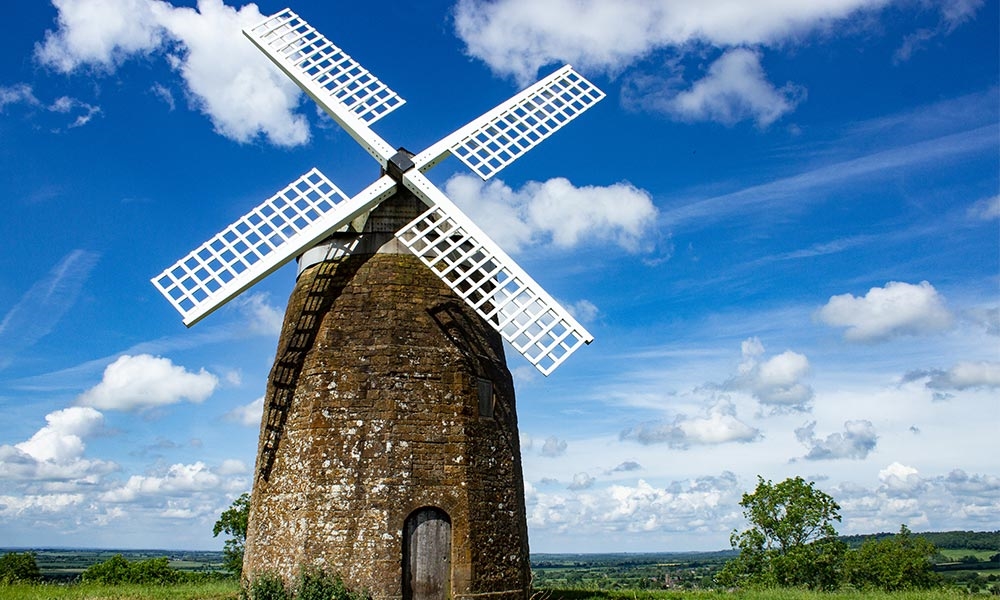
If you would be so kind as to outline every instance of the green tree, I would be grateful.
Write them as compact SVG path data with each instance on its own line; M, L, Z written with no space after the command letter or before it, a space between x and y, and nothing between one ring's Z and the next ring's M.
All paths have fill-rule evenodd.
M9 552L0 557L0 584L4 585L16 583L33 583L41 580L41 573L36 561L36 557L34 553L30 552Z
M225 568L237 577L241 575L242 571L245 543L247 532L250 503L250 493L244 493L236 499L228 509L223 512L215 524L213 530L214 537L224 532L231 537L225 542L223 550L223 563Z
M169 566L169 561L167 557L163 557L134 562L128 561L119 553L107 560L90 566L82 573L81 578L84 582L108 585L133 584L151 584L162 585L176 583L183 577L180 571Z
M868 540L859 548L849 553L845 565L845 580L859 589L893 591L930 588L940 584L939 576L933 572L931 559L937 552L935 546L921 536L914 536L906 526L902 525L898 534L894 537L877 540Z
M815 488L815 483L804 481L801 477L789 478L777 484L758 476L758 484L753 493L745 493L739 503L751 527L742 532L734 531L730 538L732 547L741 551L738 556L727 563L717 577L719 584L735 586L803 586L815 589L831 589L839 586L846 545L837 539L833 521L840 521L839 506L831 496Z

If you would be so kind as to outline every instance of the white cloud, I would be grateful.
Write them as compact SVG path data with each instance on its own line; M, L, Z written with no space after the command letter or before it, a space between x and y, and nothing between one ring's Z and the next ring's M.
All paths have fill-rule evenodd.
M36 57L44 64L68 74L88 66L110 73L130 58L162 53L184 80L190 103L210 118L217 133L239 142L248 142L263 134L273 144L284 146L301 145L310 139L306 118L295 112L302 96L298 88L263 56L241 33L241 28L264 19L255 4L249 4L238 10L223 4L221 0L199 0L197 9L178 7L160 0L52 0L58 11L57 30L47 32L44 41L36 46Z
M81 395L78 400L79 404L105 409L126 411L173 404L186 400L200 403L213 393L219 382L216 376L202 369L197 373L189 372L183 367L174 365L169 359L145 354L133 356L123 355L105 369L102 381Z
M588 535L601 535L603 540L611 533L729 530L737 523L740 493L736 476L728 471L717 477L702 477L692 480L672 482L665 487L654 486L642 478L633 485L618 484L605 487L589 486L569 492L547 493L533 486L531 495L527 499L528 522L533 531L584 532Z
M985 198L974 203L968 210L969 217L979 220L991 220L1000 219L1000 195L989 198Z
M161 476L132 475L124 485L101 494L100 500L107 502L133 502L140 498L180 497L193 493L217 489L222 485L222 479L201 461L191 464L175 464L170 466L165 474Z
M12 481L61 482L90 485L96 483L101 475L117 470L118 466L113 462L87 459L83 456L86 448L85 439L101 432L104 426L104 416L98 411L89 407L70 407L47 414L45 418L47 423L27 440L12 446L6 445L0 446L0 477Z
M704 43L719 47L750 45L778 45L863 11L882 7L888 0L817 0L812 2L776 1L750 3L731 0L676 2L665 0L626 0L612 3L601 0L552 0L545 2L530 0L460 0L455 9L456 32L466 44L468 53L484 61L497 73L516 77L522 83L529 82L543 65L559 62L568 62L586 69L616 73L654 51L663 48L690 49Z
M108 71L112 70L134 54L151 52L164 43L161 21L163 12L171 9L170 5L164 2L145 0L51 0L58 11L57 19L59 30L46 32L44 43L36 45L36 55L43 63L68 73L83 65L89 64Z
M70 509L77 509L85 500L85 496L81 494L56 493L52 494L29 495L19 496L4 495L0 496L0 517L13 518L13 517L22 518L27 513L58 513Z
M659 77L638 77L631 80L626 92L626 102L646 109L666 113L685 121L715 121L729 126L745 120L752 120L763 129L795 108L804 96L804 90L790 83L778 89L769 81L760 63L760 52L745 48L737 48L727 51L710 65L704 77L692 83L689 89L678 91L673 80L662 83Z
M573 480L567 488L571 490L581 490L589 488L593 486L595 479L587 473L582 472L574 475Z
M32 87L23 83L10 86L0 86L0 111L3 111L7 105L26 104L30 106L41 106L41 102L36 98L33 92Z
M916 493L924 489L926 485L919 475L919 471L912 467L897 462L893 462L885 468L879 471L878 477L884 489L889 493L895 495L906 495Z
M584 70L617 75L658 54L671 56L663 73L632 73L627 79L634 88L626 92L626 102L686 119L711 119L729 123L751 118L763 127L795 108L805 91L791 83L777 90L767 79L759 65L761 47L780 51L816 32L826 35L859 29L854 23L877 23L871 17L890 4L902 4L891 0L838 0L742 2L735 0L674 1L668 0L546 0L459 0L455 10L455 28L469 55L481 59L497 74L514 77L522 86L531 82L545 64L570 63ZM973 17L983 0L947 0L940 5L941 26L916 31L903 42L897 60L937 35L946 34ZM687 88L674 67L687 55L700 60L707 47L723 51L701 80Z
M82 438L93 434L103 427L104 417L99 411L88 407L71 407L51 413L46 416L47 425L34 434L29 440L16 445L18 449L39 461L63 461L81 456L85 447Z
M621 439L634 440L646 445L658 443L665 443L674 448L687 448L693 445L712 445L730 442L751 442L760 438L760 431L737 419L735 406L730 402L721 400L706 409L704 416L692 417L682 414L677 416L672 423L656 422L644 423L622 432Z
M241 460L231 459L225 459L217 470L218 474L224 476L229 475L244 474L249 471L247 464Z
M727 384L727 387L749 391L758 401L775 409L784 409L804 410L814 398L813 388L801 381L811 370L807 356L788 350L761 362L760 358L764 355L765 349L757 337L745 340L741 345L743 358L739 366L739 374Z
M896 62L908 61L914 53L922 48L929 41L937 37L949 34L962 23L971 19L983 4L983 0L943 0L937 3L940 14L940 21L935 27L927 28L922 28L906 36L901 46L897 50L894 56Z
M265 335L279 335L283 321L283 311L270 304L268 294L255 292L238 297L234 305L243 313L246 319L247 326L251 331Z
M68 128L79 127L89 122L93 117L101 112L100 108L72 97L62 96L56 99L50 104L45 104L35 96L33 89L28 84L21 83L11 86L0 86L0 112L4 112L7 106L21 104L33 109L42 109L51 113L73 116L76 118L68 124Z
M571 248L579 243L596 241L616 244L631 253L649 249L648 233L655 221L657 211L648 193L627 183L617 183L610 186L591 186L577 187L564 178L554 178L544 182L529 182L516 192L499 180L485 182L466 173L452 176L445 184L445 192L503 248L511 252L516 252L527 246L549 243L562 248Z
M822 460L846 458L851 459L864 459L876 446L878 437L873 424L867 420L845 421L843 433L831 433L824 439L817 438L815 434L815 420L795 430L796 438L810 449L804 457L807 460Z
M843 337L849 341L868 342L878 342L904 335L915 335L939 332L950 327L953 319L942 298L930 283L923 281L917 285L901 282L891 281L881 288L871 288L864 297L856 297L848 293L831 297L828 303L817 312L818 318L828 325L847 328Z
M554 436L550 436L545 441L540 451L541 455L552 458L565 454L568 445L565 440L560 440Z
M967 361L958 363L948 370L920 370L907 373L903 378L904 383L916 380L926 379L926 387L935 390L963 390L981 388L1000 388L1000 362L982 361Z
M264 397L262 396L248 404L240 406L232 410L225 415L226 420L237 423L246 427L260 427L264 403Z
M582 299L574 303L564 305L573 316L580 321L586 323L592 322L598 315L600 311L596 305L586 299Z

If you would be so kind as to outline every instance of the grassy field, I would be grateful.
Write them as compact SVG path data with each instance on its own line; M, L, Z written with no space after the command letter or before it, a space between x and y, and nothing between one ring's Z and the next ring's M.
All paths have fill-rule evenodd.
M938 552L949 559L957 561L968 556L974 556L980 561L988 561L991 556L997 553L1000 549L994 550L952 549L938 549Z
M141 585L119 585L115 586L87 584L57 584L0 586L0 599L5 600L239 600L239 585L235 580L163 586Z
M891 594L872 592L838 592L826 593L795 590L725 591L655 591L633 590L600 591L592 590L553 590L539 590L533 596L533 600L777 600L945 600L969 598L967 594L951 591L900 592ZM240 597L238 585L235 581L167 586L146 586L50 585L22 585L0 586L0 597L4 600L236 600Z
M779 589L758 590L724 591L720 590L684 591L635 590L595 591L573 590L542 590L535 595L534 600L723 600L915 600L949 600L961 598L969 599L969 595L953 590L945 590L885 593L881 592L814 592L801 590Z

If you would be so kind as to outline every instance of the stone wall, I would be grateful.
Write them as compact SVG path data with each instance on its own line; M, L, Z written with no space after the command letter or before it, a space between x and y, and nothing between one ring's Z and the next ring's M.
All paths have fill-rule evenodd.
M351 587L368 590L377 598L402 598L403 526L409 514L423 507L436 507L446 512L451 522L450 597L476 596L526 598L530 576L523 488L513 388L500 337L411 254L388 252L353 256L308 267L299 277L287 310L274 367L267 388L247 538L244 577L273 572L292 582L302 567L315 565L340 574ZM492 415L480 398L483 380L493 384Z

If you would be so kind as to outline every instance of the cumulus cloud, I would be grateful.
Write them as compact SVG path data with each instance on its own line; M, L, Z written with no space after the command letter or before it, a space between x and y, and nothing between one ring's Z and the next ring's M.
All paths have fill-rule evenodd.
M801 381L810 372L810 365L806 356L789 350L762 361L766 350L758 338L754 337L741 342L742 361L739 366L739 374L727 384L727 387L749 391L761 404L778 409L806 410L814 396L813 388Z
M893 462L885 468L879 471L878 478L882 486L883 490L892 495L900 495L904 496L917 493L925 489L926 485L920 476L917 469L897 462Z
M259 427L261 423L264 403L264 397L262 396L248 404L237 407L226 414L224 418L228 421L236 423L246 427Z
M758 440L761 435L759 430L748 425L737 418L735 406L729 401L721 400L706 409L703 416L693 417L681 414L676 417L672 423L655 422L644 423L623 431L620 436L622 440L633 440L645 445L660 443L665 443L673 448L684 449L694 445L712 445L730 442L750 442Z
M587 489L593 486L595 479L587 473L582 472L574 475L573 480L569 485L567 489L574 490L582 490Z
M46 275L35 283L6 314L0 322L0 371L9 365L17 355L51 332L76 301L91 272L98 262L99 254L82 250L74 250L66 255Z
M865 342L878 342L905 335L917 335L939 332L951 327L953 318L936 289L927 280L915 285L903 282L890 281L882 288L871 288L864 297L856 297L848 293L831 297L828 303L818 311L817 316L822 322L835 327L846 327L844 338L850 341Z
M271 143L282 146L301 145L310 139L306 118L295 112L301 100L300 90L262 55L241 33L241 28L255 24L264 18L255 4L248 4L238 10L225 5L221 0L199 0L197 9L177 6L161 0L52 0L58 11L56 30L46 32L44 41L36 46L36 57L42 63L64 73L71 73L87 67L108 74L134 57L164 56L171 67L182 76L191 105L210 118L217 133L239 142L249 142L263 134Z
M948 370L922 370L909 372L903 378L904 382L923 379L927 379L926 387L933 390L945 391L950 390L960 390L983 388L1000 388L1000 362L984 361L970 362L960 362Z
M867 23L893 0L820 0L805 2L782 0L767 3L708 0L700 2L672 2L668 0L626 0L612 3L604 0L459 0L454 13L455 31L466 45L466 53L485 62L496 74L512 77L524 86L535 78L542 66L568 62L584 70L616 76L659 54L676 57L662 73L632 73L627 101L647 109L659 110L681 119L713 119L728 123L750 118L763 127L795 108L805 91L792 83L776 89L767 79L760 66L761 50L781 51L815 32L829 33L857 28L842 26L848 19ZM948 33L975 14L983 0L947 0L940 5L942 23L937 29L917 31L902 43L908 54L932 37ZM675 63L685 57L700 59L706 54L718 56L702 77L688 87L676 73Z
M879 8L885 0L820 0L812 2L771 2L766 4L723 1L688 3L649 1L555 0L541 3L530 0L460 0L455 9L455 27L469 54L482 60L499 74L513 76L523 83L532 80L541 66L558 62L568 62L586 69L616 73L658 49L671 48L683 51L704 44L723 48L746 45L778 45L861 11Z
M222 485L222 479L205 464L199 461L192 464L172 464L163 475L158 476L132 475L124 485L104 492L100 497L101 501L118 503L125 502L132 502L142 497L151 497L155 498L184 496L190 493L216 489Z
M112 462L84 458L86 439L102 432L104 425L104 415L91 407L72 407L49 413L45 418L47 423L27 440L12 446L6 445L0 446L0 477L7 480L26 481L95 483L101 475L117 470L118 466Z
M741 491L736 476L728 471L717 477L708 476L690 480L670 482L666 487L659 487L641 479L633 485L618 484L605 487L592 486L569 494L559 492L549 493L533 488L527 500L528 525L537 530L569 531L605 535L611 532L630 533L656 531L696 531L732 529L739 517L738 506Z
M628 472L632 471L641 470L642 466L638 462L632 461L625 461L614 468L611 472Z
M566 452L568 444L565 440L560 440L554 436L550 436L545 441L540 452L542 456L549 457L557 457L562 455Z
M147 354L133 356L125 355L120 357L105 369L102 381L82 394L78 400L79 404L109 410L129 411L178 403L185 400L196 403L201 402L213 393L219 382L216 376L202 369L196 373L188 371L183 367L175 365L168 359Z
M802 443L809 447L808 453L803 457L807 460L852 459L864 459L876 446L878 437L873 424L868 420L845 421L843 433L831 433L825 439L817 438L815 431L816 422L813 421L795 430L796 438Z
M874 488L856 484L843 484L834 494L842 508L845 524L854 534L897 529L900 523L938 530L948 530L973 527L992 528L997 512L1000 508L1000 477L986 474L969 474L961 469L954 469L944 475L923 476L916 468L898 462L894 462L880 470Z
M667 114L684 121L712 121L731 126L745 120L753 120L760 128L765 128L795 108L805 95L804 89L791 83L778 88L768 80L760 61L760 52L745 48L735 48L724 53L710 65L705 76L694 82L686 89L677 89L683 83L678 76L665 79L658 76L637 75L629 79L623 98L626 105Z
M647 250L648 232L654 224L657 212L649 193L624 182L606 186L591 186L577 187L564 178L554 178L544 182L528 182L517 192L498 180L486 182L472 175L460 174L452 177L445 184L445 192L503 248L511 252L516 252L528 246L548 243L561 248L572 248L582 241L612 243L630 252Z

